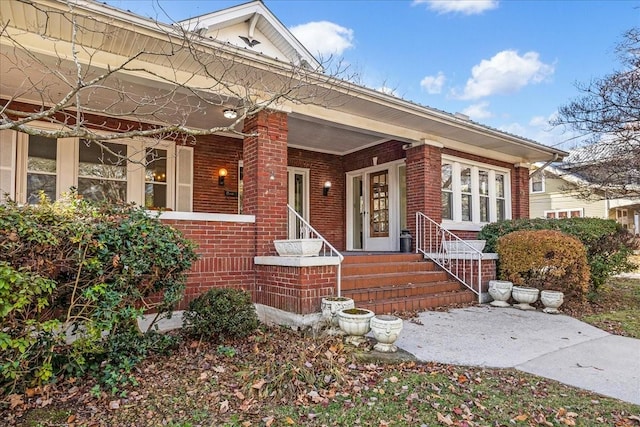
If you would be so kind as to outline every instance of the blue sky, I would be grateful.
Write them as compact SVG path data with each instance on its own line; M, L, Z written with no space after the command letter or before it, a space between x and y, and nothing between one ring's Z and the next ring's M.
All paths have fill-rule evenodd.
M574 84L606 75L619 66L613 49L624 31L640 24L640 0L574 1L532 0L376 0L339 1L309 0L263 0L266 5L313 54L343 58L351 73L357 73L361 84L375 89L392 91L396 96L451 113L462 112L480 123L568 150L575 145L572 135L547 125L559 107L579 94ZM166 15L159 9L157 0L106 0L111 5L163 21L185 19L247 2L229 0L158 0Z

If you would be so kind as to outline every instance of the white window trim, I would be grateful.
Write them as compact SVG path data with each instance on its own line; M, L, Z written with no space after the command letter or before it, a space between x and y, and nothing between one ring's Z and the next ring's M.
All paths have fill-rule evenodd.
M489 222L495 222L497 219L495 180L496 173L504 174L505 178L504 188L505 210L505 219L511 219L511 170L501 167L457 157L445 155L442 155L442 164L449 163L452 167L452 176L453 204L452 208L453 220L445 219L442 220L442 226L446 229L456 230L479 231L487 222L480 222L480 215L479 170L489 171ZM462 166L471 166L472 190L472 217L471 221L462 221L462 199L460 173Z
M128 202L133 202L143 207L145 203L145 165L136 163L136 159L140 160L146 152L146 148L155 148L167 151L166 165L167 169L167 208L175 210L176 200L176 159L177 151L175 143L171 141L162 141L145 138L133 138L129 139L116 139L108 142L126 145L128 155L133 161L127 161L127 190ZM77 187L78 179L79 146L81 138L57 138L56 197L58 198L72 187ZM15 194L14 199L19 203L26 203L27 169L27 163L29 135L21 132L12 131L16 137L16 156L17 160L14 165ZM37 127L44 130L52 130L57 128L47 123L38 123ZM73 159L73 164L69 166L69 159Z
M555 213L556 215L555 219L559 218L559 213L565 212L568 214L566 218L571 218L571 212L577 211L581 212L579 217L584 217L584 208L570 208L568 209L557 209L547 210L543 211L544 218L547 218L547 214L550 213Z
M541 171L532 176L529 180L529 188L530 194L541 194L546 192L546 185L545 180L546 182L545 176L543 171ZM533 186L533 182L535 177L540 177L541 179L541 185L542 189L539 191L534 191Z

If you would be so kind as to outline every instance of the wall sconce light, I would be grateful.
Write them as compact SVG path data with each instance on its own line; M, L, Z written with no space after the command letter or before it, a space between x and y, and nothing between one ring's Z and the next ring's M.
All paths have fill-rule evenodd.
M237 111L233 109L226 109L224 110L223 111L223 116L227 119L236 119L238 114L237 115Z
M328 196L329 191L331 187L331 183L330 181L326 181L324 184L323 191L323 196Z
M218 185L220 186L224 186L225 184L225 178L228 174L228 171L224 168L220 168L218 172Z

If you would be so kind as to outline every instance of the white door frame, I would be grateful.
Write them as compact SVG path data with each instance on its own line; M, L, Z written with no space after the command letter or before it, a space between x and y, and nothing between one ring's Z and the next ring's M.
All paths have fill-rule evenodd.
M295 209L295 175L301 175L303 180L302 195L302 211L301 216L309 223L310 203L309 196L310 178L310 168L287 167L288 176L287 187L288 197L287 202L291 207ZM296 229L297 224L296 217L293 213L288 212L288 238L298 238Z
M400 247L399 239L400 231L400 201L399 166L405 163L404 159L400 159L395 161L348 172L346 174L346 236L347 250L378 251L399 251ZM369 237L369 178L370 174L388 169L389 183L389 236L382 238L373 238ZM353 183L353 177L362 176L363 182L363 195L365 206L365 217L363 221L363 249L354 249L353 228L354 227L352 202L354 194Z

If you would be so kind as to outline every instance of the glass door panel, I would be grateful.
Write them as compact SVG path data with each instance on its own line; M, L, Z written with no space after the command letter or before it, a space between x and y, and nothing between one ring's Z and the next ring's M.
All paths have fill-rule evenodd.
M369 194L370 198L370 224L369 237L389 237L389 178L388 169L370 174L369 183L370 190Z

